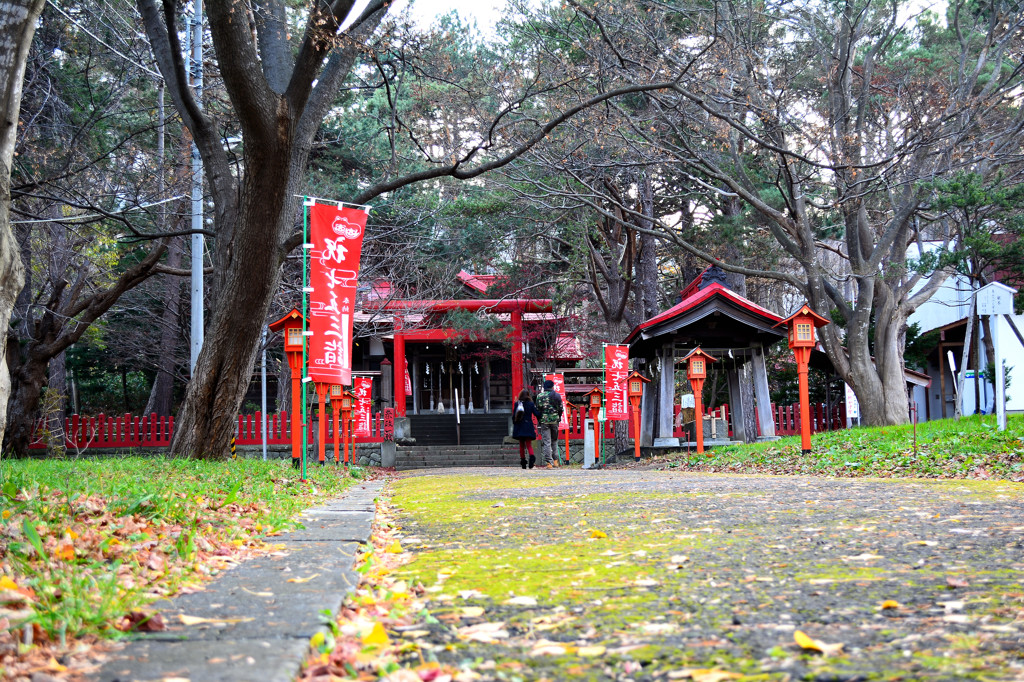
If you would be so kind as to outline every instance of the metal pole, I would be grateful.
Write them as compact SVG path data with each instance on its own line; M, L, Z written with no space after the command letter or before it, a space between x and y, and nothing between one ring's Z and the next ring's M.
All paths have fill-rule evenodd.
M263 461L267 461L267 390L266 373L267 367L266 356L267 334L267 327L263 326L261 342L262 346L261 367L261 410L262 456Z
M191 293L191 312L190 367L193 373L203 344L204 328L204 298L203 265L204 237L200 231L203 227L203 166L198 148L193 141L192 150L192 178ZM191 31L191 64L192 84L197 104L201 107L202 103L203 75L202 62L203 0L195 0Z
M308 198L304 198L303 207L303 238L302 261L302 295L303 343L302 360L300 368L301 382L302 436L301 469L300 481L306 482L306 461L308 428L307 427L307 400L306 385L310 379L307 375L307 355L308 351L307 332L307 303L308 273L307 269L308 251L306 245L309 239L308 230L308 220L309 206L312 205Z

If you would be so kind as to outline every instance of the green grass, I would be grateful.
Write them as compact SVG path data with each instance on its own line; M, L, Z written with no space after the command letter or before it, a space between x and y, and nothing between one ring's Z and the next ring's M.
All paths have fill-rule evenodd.
M353 479L344 477L333 467L312 467L307 473L308 482L302 484L288 462L249 460L210 462L156 457L82 460L3 460L0 467L0 579L14 584L26 597L20 604L13 593L0 590L0 607L21 610L22 617L10 619L10 627L31 622L49 636L117 635L118 620L146 604L216 571L223 556L257 553L268 538L298 525L294 518L298 512L321 499L339 494Z
M777 441L712 449L703 454L679 452L665 456L665 466L705 470L756 473L805 474L842 476L976 478L1020 479L1024 476L1024 415L1010 415L1006 432L995 430L993 417L970 417L959 420L939 420L917 424L916 450L912 425L855 428L817 434L812 437L812 453L803 455L799 437L786 437Z

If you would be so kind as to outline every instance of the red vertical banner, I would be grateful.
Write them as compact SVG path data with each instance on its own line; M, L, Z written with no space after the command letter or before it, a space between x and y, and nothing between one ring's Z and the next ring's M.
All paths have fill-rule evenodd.
M411 379L409 371L407 366L406 368L404 381L405 391L405 395L410 398L413 394L413 391Z
M558 393L562 400L563 406L563 412L559 424L559 430L566 430L569 428L567 398L566 398L564 374L547 374L543 376L545 380L551 380L554 385L554 390Z
M351 385L353 319L362 241L368 214L362 209L315 204L309 208L311 249L310 254L310 299L309 328L312 332L308 346L308 375L315 381L331 384Z
M626 385L626 381L628 374L628 345L612 345L605 345L605 396L606 420L612 421L628 419L628 409Z
M354 435L357 437L369 437L371 433L372 389L372 377L354 377L354 387L353 392L355 396L355 428Z

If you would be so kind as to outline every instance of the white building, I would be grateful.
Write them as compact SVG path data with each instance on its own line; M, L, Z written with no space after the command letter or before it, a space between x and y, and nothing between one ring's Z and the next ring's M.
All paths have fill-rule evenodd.
M970 314L972 291L970 281L965 276L957 275L948 279L934 296L921 306L908 320L908 324L918 323L922 334L934 330L939 334L938 346L928 355L927 374L933 379L929 388L916 388L914 392L921 420L953 417L955 407L956 378L948 359L951 350L957 375L963 372L962 357L968 318ZM1008 412L1024 412L1024 315L997 315L991 317L991 331L996 350L1003 358L1004 366L1009 370L1006 394L1006 408ZM978 409L985 415L995 411L995 395L993 384L976 372L973 349L969 355L961 402L963 415L975 414ZM976 318L972 336L971 346L979 351L982 371L992 360L986 351L984 326Z

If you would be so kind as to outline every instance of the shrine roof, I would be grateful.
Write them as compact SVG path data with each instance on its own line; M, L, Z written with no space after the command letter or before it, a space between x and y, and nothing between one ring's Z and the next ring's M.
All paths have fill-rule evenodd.
M716 342L730 340L741 346L752 340L772 343L783 337L786 332L774 328L783 318L718 283L712 283L704 288L692 293L678 304L640 324L630 332L623 342L632 346L661 336L687 337L697 343ZM714 324L705 318L714 317Z
M503 277L500 275L482 275L470 273L463 269L458 273L457 278L461 282L467 287L480 293L486 293L487 289L496 281Z

